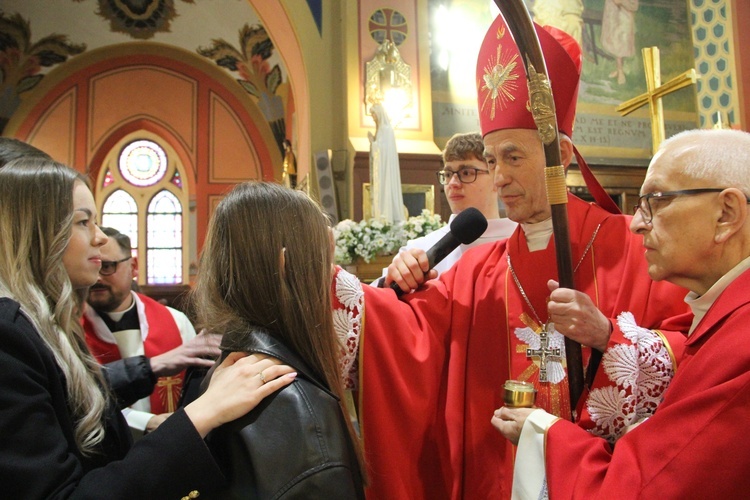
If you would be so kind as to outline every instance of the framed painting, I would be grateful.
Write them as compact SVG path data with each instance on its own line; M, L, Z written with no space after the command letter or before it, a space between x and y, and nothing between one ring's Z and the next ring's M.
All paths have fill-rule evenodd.
M402 184L402 189L403 201L410 217L420 215L424 209L434 212L435 187L430 184ZM363 219L368 219L372 217L372 213L370 199L370 183L363 183Z
M660 81L665 82L695 66L691 28L690 6L688 0L524 0L537 24L554 26L567 32L580 43L583 55L582 72L573 141L591 164L645 167L651 155L651 126L648 107L644 107L622 118L615 108L620 104L647 91L642 48L657 46L661 54ZM476 96L475 68L478 52L485 34L498 10L491 0L428 0L433 47L431 54L431 79L436 142L441 146L453 133L479 130ZM698 126L699 118L695 86L689 86L663 98L666 136ZM453 34L458 31L466 35L457 40Z
M582 45L584 58L574 135L575 143L589 162L601 164L612 163L646 165L652 154L651 124L648 105L623 118L616 110L618 105L647 91L646 77L642 48L657 47L660 53L659 74L662 83L695 67L688 1L681 0L574 0L583 6L580 23L581 31L574 35ZM680 131L698 127L699 119L695 85L690 85L663 98L666 138ZM535 0L535 10L549 0ZM556 4L566 4L572 1L555 1Z

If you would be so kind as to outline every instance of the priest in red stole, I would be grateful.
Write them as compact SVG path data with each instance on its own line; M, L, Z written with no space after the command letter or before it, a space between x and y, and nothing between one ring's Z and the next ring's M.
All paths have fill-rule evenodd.
M667 280L692 290L685 299L695 314L679 368L655 414L619 438L614 449L606 441L542 410L499 408L491 422L518 447L514 493L520 498L539 498L542 490L552 498L743 498L750 489L750 435L745 426L750 416L750 347L747 336L750 319L750 140L750 133L733 130L694 130L679 134L662 143L646 174L638 211L631 224L632 230L643 237L650 274L654 279Z
M496 18L485 37L477 65L478 107L487 160L509 217L520 224L510 239L482 245L467 252L451 270L399 300L391 289L361 288L340 270L335 277L336 294L342 305L336 314L347 356L343 369L358 368L360 424L369 468L369 499L449 499L510 498L515 450L490 424L491 413L503 403L503 383L510 378L533 383L538 392L537 406L568 420L571 416L562 332L606 353L590 388L582 395L578 426L614 441L626 426L653 412L671 378L683 336L692 318L683 300L685 290L668 283L655 283L649 278L640 238L628 232L631 217L612 213L570 195L568 207L574 276L577 291L553 288L557 275L550 209L545 193L544 150L528 107L528 93L522 61L501 15ZM572 136L580 69L580 47L566 34L538 29L553 89L565 167L573 157ZM540 375L541 357L527 354L527 349L540 350L542 328L546 328L550 348L561 347L561 354L544 359L546 382ZM584 364L592 351L584 346ZM675 347L666 339L677 339Z

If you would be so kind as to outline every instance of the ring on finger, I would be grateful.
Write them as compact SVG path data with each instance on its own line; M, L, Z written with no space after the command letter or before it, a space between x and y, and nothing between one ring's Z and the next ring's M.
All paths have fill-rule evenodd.
M267 382L263 373L263 371L260 371L258 374L262 382L262 384L265 384Z

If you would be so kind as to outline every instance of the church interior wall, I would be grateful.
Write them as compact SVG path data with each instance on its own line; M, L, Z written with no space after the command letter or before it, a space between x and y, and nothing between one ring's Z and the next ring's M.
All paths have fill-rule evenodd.
M282 157L264 102L247 89L248 76L198 52L218 39L226 41L228 51L242 52L238 35L243 24L263 26L274 48L261 65L268 71L278 69L280 85L263 97L284 103L282 133L291 139L297 157L299 178L307 177L311 195L320 193L312 166L316 152L330 151L339 217L357 219L363 215L362 184L368 181L368 133L376 130L364 104L365 66L378 47L371 18L376 11L397 10L404 16L407 33L399 49L412 74L412 112L396 130L405 184L431 185L435 192L435 211L447 218L447 203L433 172L440 167L440 149L452 132L478 129L478 118L462 112L476 106L465 94L447 97L444 89L435 87L435 28L432 17L438 3L472 9L473 15L490 17L488 2L477 0L438 2L431 0L324 0L320 2L248 0L221 0L221 9L211 2L175 3L175 16L149 39L132 37L96 13L95 1L54 3L4 0L4 16L19 14L30 26L30 44L55 32L65 37L70 49L54 65L37 67L11 97L1 103L3 133L28 141L78 169L96 174L111 145L138 127L166 136L190 173L194 214L191 255L199 250L212 210L231 186L246 179L280 180ZM750 18L750 3L743 0L718 0L710 4L731 19L730 61L733 65L730 104L735 110L730 125L744 129L750 116L750 85L745 82L750 66L750 34L741 21ZM592 166L613 196L626 207L639 188L648 159L644 156L637 165L625 157ZM704 20L707 3L694 0L664 0L685 6L697 23L712 30L721 19ZM568 179L575 189L583 188L579 173L573 166ZM132 73L116 67L117 58L131 66ZM708 108L698 112L711 116Z

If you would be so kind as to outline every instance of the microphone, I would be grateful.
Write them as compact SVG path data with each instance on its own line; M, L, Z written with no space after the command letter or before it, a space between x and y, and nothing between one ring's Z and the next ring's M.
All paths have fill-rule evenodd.
M426 252L429 263L429 269L433 269L438 264L461 244L469 244L475 241L486 231L488 223L483 214L477 209L472 206L460 212L450 224L450 231ZM399 296L404 293L396 282L392 282L390 286ZM381 277L378 283L378 287L383 287L385 282L385 278Z

